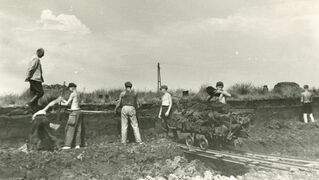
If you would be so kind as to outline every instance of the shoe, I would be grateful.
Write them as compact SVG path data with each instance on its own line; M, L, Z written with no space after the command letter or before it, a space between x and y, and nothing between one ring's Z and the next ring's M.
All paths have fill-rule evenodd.
M137 143L140 145L144 145L146 143L142 142Z
M76 148L74 149L80 149L80 146L78 145L74 147Z
M60 149L64 150L68 150L72 148L71 147L65 146Z

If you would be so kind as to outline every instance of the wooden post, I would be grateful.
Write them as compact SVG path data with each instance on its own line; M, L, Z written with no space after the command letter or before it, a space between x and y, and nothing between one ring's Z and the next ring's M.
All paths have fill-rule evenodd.
M157 66L157 92L159 93L161 85L161 78L160 67L160 63L158 63Z

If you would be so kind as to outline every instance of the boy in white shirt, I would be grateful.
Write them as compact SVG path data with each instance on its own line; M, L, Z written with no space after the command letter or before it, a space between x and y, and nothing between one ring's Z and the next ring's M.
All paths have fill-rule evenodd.
M166 129L166 133L168 136L169 129L167 123L168 118L170 117L172 105L172 98L170 94L170 93L167 92L168 88L167 85L162 85L160 89L164 93L161 99L162 100L160 109L158 117L160 119L162 119L162 123L164 127Z

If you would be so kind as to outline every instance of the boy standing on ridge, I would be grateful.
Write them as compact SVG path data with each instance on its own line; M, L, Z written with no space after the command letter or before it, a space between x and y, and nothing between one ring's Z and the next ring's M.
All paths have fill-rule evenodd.
M136 115L137 101L137 95L132 89L132 83L130 82L125 82L125 91L123 91L120 95L118 104L116 106L114 111L116 112L117 109L121 106L122 106L121 115L121 140L123 144L126 144L127 138L127 133L129 118L131 123L136 142L140 144L143 144L140 134L138 123Z
M61 148L64 150L70 149L74 141L75 141L75 149L79 149L82 143L83 117L80 110L79 103L79 95L76 89L77 85L73 83L69 83L68 87L71 92L70 96L68 100L69 101L63 100L62 101L61 105L68 106L71 102L71 110L70 108L71 114L70 112L69 118L67 122L65 132L66 130L65 141L65 145Z
M315 122L313 115L312 104L312 100L313 96L312 94L309 90L309 86L308 85L304 85L304 89L305 91L301 93L301 101L303 104L302 108L303 114L303 118L305 123L308 123L308 117L307 119L308 114L309 114L311 121L311 122Z
M31 93L33 97L32 98L27 104L27 106L31 107L33 110L37 108L38 104L38 101L44 94L42 83L44 82L42 68L40 59L44 56L44 50L43 48L39 48L36 52L36 57L34 57L30 63L28 68L26 77L25 81L30 83L30 93Z

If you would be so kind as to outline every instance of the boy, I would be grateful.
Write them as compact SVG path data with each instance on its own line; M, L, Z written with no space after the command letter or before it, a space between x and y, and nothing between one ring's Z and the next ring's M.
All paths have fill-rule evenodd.
M71 148L73 142L75 141L75 149L79 149L82 143L82 139L83 139L82 135L83 121L83 117L82 117L79 105L79 95L76 89L77 85L73 83L69 83L68 87L71 92L72 92L69 97L68 101L62 99L62 101L61 105L67 106L71 103L70 113L68 121L66 125L65 131L66 131L65 139L65 143L64 147L62 147L63 150L67 150Z
M170 94L170 93L167 92L168 88L167 85L162 85L160 89L163 93L163 95L161 99L162 101L159 113L158 118L163 120L163 124L166 131L166 135L168 136L169 129L167 124L167 120L169 117L171 111L172 105L172 98Z
M63 98L59 97L48 104L44 109L40 110L34 114L33 113L32 120L32 129L30 137L30 143L33 144L35 143L37 149L50 150L53 148L59 149L60 147L60 140L52 134L51 128L55 130L57 130L58 129L60 125L50 123L47 117L46 116L47 110L52 107L56 104L60 103L61 99Z
M120 94L119 101L114 110L116 112L119 107L122 106L121 115L121 136L122 140L121 140L123 144L126 144L127 138L127 133L129 118L131 123L136 142L140 144L143 144L140 134L138 123L136 115L137 101L137 95L132 89L132 83L130 82L125 82L125 91L124 91Z
M36 57L34 57L30 63L27 71L27 75L25 81L30 83L30 91L33 96L31 100L27 103L27 106L31 107L33 110L36 109L37 109L39 99L44 95L44 93L42 83L44 82L42 68L40 59L44 56L44 50L43 48L39 48L36 52Z
M218 96L218 101L221 103L226 104L226 97L231 97L231 94L224 90L223 89L224 85L223 82L220 81L216 83L216 87L217 91L216 89L216 94L220 96Z
M305 91L301 93L301 101L303 104L302 108L303 110L303 118L305 123L308 123L308 118L307 120L308 113L309 115L312 123L313 121L314 123L314 120L312 108L312 99L313 95L312 94L309 90L309 86L308 85L304 85L304 89Z
M224 90L223 89L224 85L223 82L220 81L216 83L216 89L210 86L206 88L206 90L209 95L208 99L206 100L208 101L212 100L210 99L216 100L221 103L224 104L226 104L226 97L231 97L231 94Z

